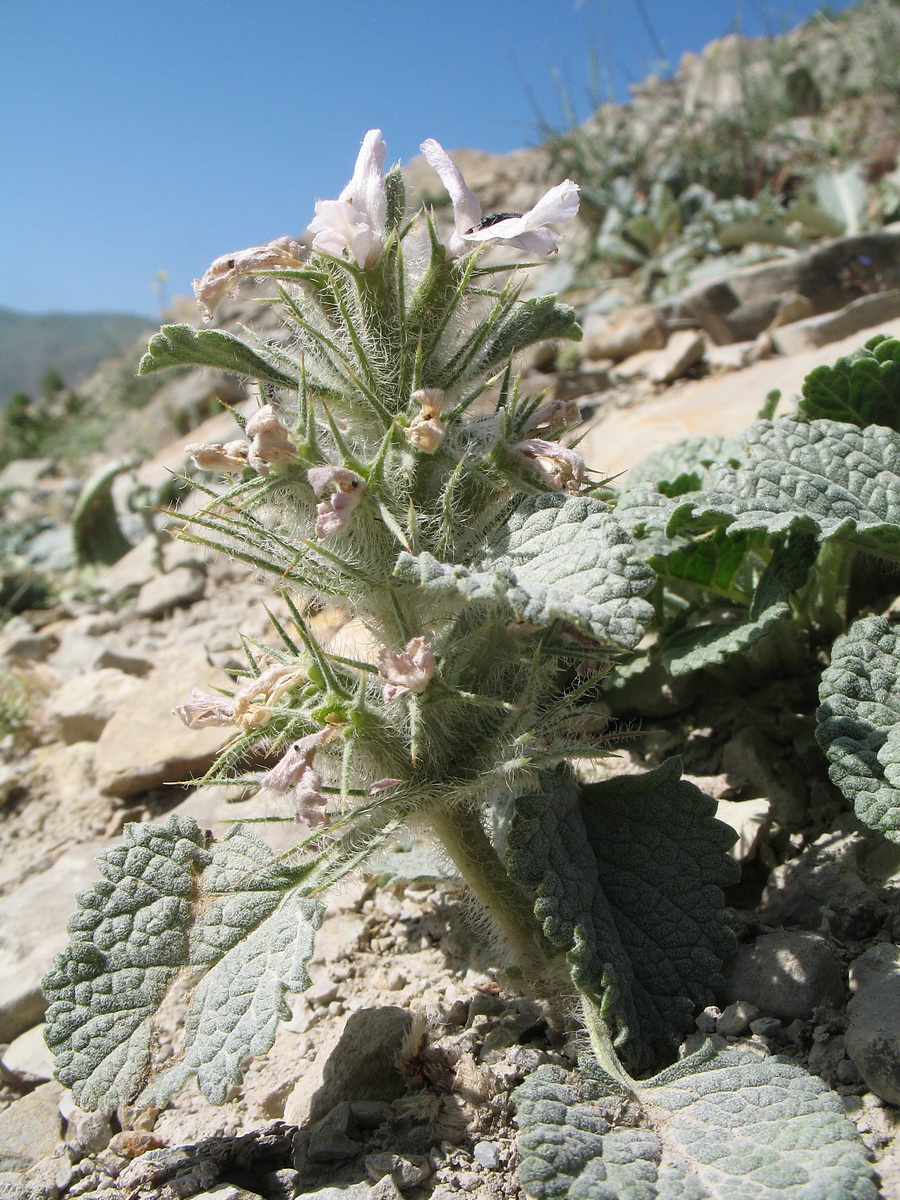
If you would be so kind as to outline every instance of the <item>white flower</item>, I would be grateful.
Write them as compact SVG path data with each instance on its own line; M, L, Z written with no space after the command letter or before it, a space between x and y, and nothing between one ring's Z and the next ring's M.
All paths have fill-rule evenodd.
M327 465L308 469L307 474L308 480L316 496L321 496L330 483L336 486L332 495L317 505L316 537L321 540L346 528L352 514L362 497L365 481L357 474L347 468Z
M275 766L261 778L260 785L278 791L286 791L293 787L296 820L312 828L322 825L326 822L327 799L321 792L322 778L312 765L317 750L333 738L337 731L332 725L326 727L293 743Z
M425 453L434 453L443 441L446 431L439 418L444 398L444 390L437 388L419 389L413 393L411 399L419 404L420 412L414 417L406 431L406 436L410 443Z
M234 700L228 697L206 693L194 687L189 694L185 703L172 710L173 714L178 716L188 728L197 729L234 723Z
M259 675L248 678L236 691L233 698L233 722L246 730L264 727L270 719L273 707L280 696L307 677L304 668L278 663L271 663Z
M247 422L245 432L252 439L249 447L248 456L249 464L263 476L269 475L269 465L295 461L297 457L296 449L285 426L281 422L273 406L265 405L258 409Z
M383 247L383 238L387 209L384 164L387 149L380 130L374 129L366 134L356 161L353 177L336 200L316 201L314 218L308 229L315 234L313 249L338 257L348 248L360 267L371 265L378 257Z
M248 465L249 444L241 439L224 444L216 443L192 443L185 446L185 452L190 456L197 467L203 470L230 472L240 471Z
M385 702L389 702L408 692L417 693L423 692L434 675L436 667L436 660L426 639L422 637L417 637L410 640L402 652L392 652L385 648L381 649L376 657L380 673L385 680L383 694Z
M557 443L535 438L530 438L512 446L512 450L529 461L545 481L556 491L566 490L573 493L577 493L584 481L585 465L583 458L576 452Z
M441 178L453 204L455 229L448 246L452 255L460 256L484 242L498 240L511 247L535 254L550 254L556 251L561 237L547 225L568 221L576 215L579 207L578 186L569 179L549 190L526 214L504 213L483 217L480 202L468 186L458 168L440 144L433 139L427 139L420 148L426 160Z
M305 252L299 243L288 237L282 237L267 244L220 256L210 266L201 279L195 279L192 284L201 313L206 321L211 321L216 305L227 295L232 296L236 295L240 277L256 270L271 269L282 266L298 267Z

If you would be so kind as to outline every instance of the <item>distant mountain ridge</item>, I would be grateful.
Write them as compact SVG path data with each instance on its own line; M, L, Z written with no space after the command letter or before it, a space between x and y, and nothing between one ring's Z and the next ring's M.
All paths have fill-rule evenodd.
M74 387L87 379L101 361L120 352L143 333L153 332L158 324L151 318L125 313L25 313L0 307L0 407L4 407L11 395L17 392L40 394L43 376L52 368L59 372L67 385Z

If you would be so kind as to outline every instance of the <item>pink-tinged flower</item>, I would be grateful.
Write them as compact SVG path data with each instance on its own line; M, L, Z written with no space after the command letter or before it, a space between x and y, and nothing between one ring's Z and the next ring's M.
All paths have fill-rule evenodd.
M249 447L248 456L249 464L263 476L268 476L270 465L297 461L297 451L286 428L282 423L272 405L265 405L256 411L246 423L245 432L252 439Z
M224 255L216 259L201 278L193 280L193 287L200 310L206 322L212 320L214 309L225 296L236 296L241 277L257 270L300 266L305 252L299 243L288 237L282 237L267 244Z
M426 160L439 175L450 197L454 212L454 232L451 236L448 248L453 256L459 256L488 241L501 241L512 248L520 249L533 254L549 254L555 252L561 238L549 225L571 220L577 213L579 205L578 186L569 179L549 190L527 213L500 213L483 217L480 202L468 186L459 169L440 144L433 139L427 139L420 148Z
M260 786L283 792L293 787L296 820L312 828L322 825L327 821L327 799L321 792L322 778L312 765L317 750L338 734L335 726L328 726L293 743L275 766L260 779Z
M233 696L233 720L236 725L249 730L263 727L270 720L273 708L279 697L298 683L308 678L304 667L275 663L270 665L257 676L246 679Z
M379 129L367 131L355 165L353 176L336 200L316 201L315 216L308 229L314 234L313 249L338 257L347 249L360 267L371 265L381 254L387 207L384 167L386 148Z
M533 438L515 444L511 449L526 459L538 472L545 481L556 491L566 490L576 494L584 482L585 464L581 456L574 451L554 442Z
M439 418L444 398L444 390L437 388L426 388L415 391L411 398L420 405L420 412L414 417L406 431L406 437L413 446L426 453L434 453L443 441L446 431Z
M373 795L388 788L400 785L402 780L393 778L385 778L370 784L367 790L367 795Z
M203 470L230 472L240 471L248 465L249 444L241 439L224 444L216 443L193 443L186 445L185 451L192 459L197 467Z
M316 536L321 540L343 530L347 525L364 492L364 479L346 467L326 466L310 468L307 472L308 480L316 496L322 496L326 488L333 484L335 489L329 497L321 501L317 506Z
M573 400L556 400L538 409L528 421L524 429L524 433L533 433L538 431L553 432L569 428L580 423L581 415L577 401Z
M423 692L434 675L436 668L436 660L426 639L422 637L417 637L410 640L402 652L391 652L385 647L379 651L377 657L379 672L385 680L383 695L385 701L389 702L408 692L417 693Z
M197 729L215 726L222 726L234 723L234 700L224 696L206 693L196 688L191 690L185 702L171 711L189 728Z

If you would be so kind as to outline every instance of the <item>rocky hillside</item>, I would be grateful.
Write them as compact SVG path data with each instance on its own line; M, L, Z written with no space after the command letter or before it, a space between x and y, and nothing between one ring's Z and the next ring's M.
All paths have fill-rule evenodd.
M0 474L0 747L0 1188L9 1200L196 1196L381 1200L520 1200L512 1090L542 1064L568 1079L585 1044L580 1026L508 987L457 883L405 842L332 899L310 965L313 987L292 999L292 1016L221 1108L209 1105L191 1084L165 1110L121 1108L109 1116L84 1113L50 1076L39 981L62 946L76 891L97 879L94 855L117 842L124 826L181 815L222 836L235 818L252 820L277 852L295 843L285 801L255 786L194 786L234 730L185 728L170 712L194 687L232 689L247 640L271 638L269 611L287 627L290 613L278 589L173 533L218 483L192 465L184 443L225 443L240 435L234 416L258 408L258 391L237 376L203 367L134 381L135 354L107 361L82 387L68 445L38 442L35 454L9 461ZM463 151L458 160L487 211L528 207L564 170L583 183L587 218L556 259L533 273L531 291L563 290L585 328L581 344L542 344L521 357L525 390L579 405L586 463L618 483L649 453L683 438L737 437L780 394L778 413L792 412L808 372L852 353L877 332L900 340L900 231L895 156L900 137L894 54L900 9L886 0L872 1L772 42L727 39L684 61L675 79L646 81L628 107L607 108L562 138L504 158ZM706 1043L800 1064L834 1091L878 1168L878 1195L900 1200L900 1019L896 967L900 929L900 856L894 843L865 829L834 786L814 735L820 649L800 673L730 685L721 670L643 680L608 700L617 720L617 755L582 769L600 776L645 773L674 753L736 831L741 881L728 889L739 936L718 991L682 1044L683 1055ZM318 639L351 660L370 653L361 631L338 608L309 615ZM216 310L219 328L277 332L251 289ZM411 194L449 217L436 177L417 159L406 171ZM185 1013L177 999L154 1034L164 1054L177 1047ZM884 567L867 594L896 622L895 576ZM200 323L185 302L177 319Z

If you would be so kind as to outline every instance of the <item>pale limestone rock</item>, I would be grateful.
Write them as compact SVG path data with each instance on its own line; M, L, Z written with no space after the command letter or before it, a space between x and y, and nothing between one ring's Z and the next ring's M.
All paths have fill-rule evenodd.
M112 668L106 668L73 678L66 683L53 695L47 707L48 715L58 729L60 737L68 744L97 740L111 717L139 684L135 677Z
M54 1059L44 1040L45 1025L43 1023L33 1027L14 1039L0 1057L0 1062L4 1070L27 1082L47 1082L53 1078L54 1066Z
M94 858L105 843L97 841L72 847L57 859L50 868L31 876L19 887L0 901L0 1042L8 1042L41 1021L46 1006L39 983L52 964L55 954L63 950L68 942L66 924L76 905L75 894L98 879L99 873Z
M839 357L856 351L863 340L858 333L842 341L790 358L780 357L756 364L737 374L708 378L684 387L677 395L664 394L628 408L604 407L579 445L579 451L589 466L611 475L623 472L653 451L682 438L705 434L738 435L755 421L762 403L769 391L779 388L783 397L777 415L793 412L806 375L818 365L833 363ZM900 319L879 325L876 331L900 338Z
M59 1110L59 1101L64 1089L56 1082L49 1082L17 1100L0 1114L0 1170L25 1170L52 1153L62 1136L62 1120Z
M137 601L137 616L149 618L161 617L177 608L188 607L204 597L206 586L206 570L194 564L183 564L163 574L156 575L141 587Z
M359 1009L351 1014L342 1028L336 1029L323 1040L313 1063L298 1081L286 1103L284 1117L288 1123L306 1126L315 1123L344 1101L375 1100L390 1102L405 1093L406 1085L396 1066L396 1056L409 1032L411 1017L396 1005L377 1008Z
M771 821L771 805L768 799L758 798L741 801L718 800L716 817L736 830L739 837L729 852L736 861L741 863L749 861L756 857L759 847Z
M631 381L642 377L646 377L652 365L656 360L658 351L654 349L645 349L636 352L617 364L610 372L610 377L614 383L622 383Z
M190 730L172 712L194 686L209 692L218 687L233 688L233 683L225 671L209 666L202 649L184 650L137 684L105 727L97 744L96 770L99 787L106 793L127 798L167 782L181 782L201 773L209 767L219 751L235 736L236 730L230 726Z
M705 339L698 333L691 330L680 330L670 336L664 349L657 353L646 372L646 376L651 382L659 384L671 382L682 377L689 369L703 359L705 347Z
M584 320L582 348L585 357L592 360L612 359L617 362L631 357L641 351L662 349L666 344L666 327L656 309L650 304L618 311L611 315L589 313Z
M837 312L830 312L771 329L770 336L776 351L781 354L798 354L824 346L854 335L858 336L864 331L881 332L873 327L900 317L900 288L890 291L862 296Z
M705 351L705 359L707 367L711 374L723 374L745 368L751 360L754 344L754 342L736 342L723 345L707 344Z
M813 316L815 311L813 304L807 297L799 293L791 293L779 299L777 312L768 329L776 329Z

